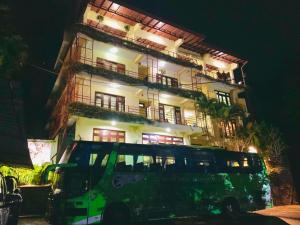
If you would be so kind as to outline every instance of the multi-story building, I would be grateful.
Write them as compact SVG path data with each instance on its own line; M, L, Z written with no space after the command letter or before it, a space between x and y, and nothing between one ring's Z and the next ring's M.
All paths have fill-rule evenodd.
M59 53L55 68L59 73L48 103L54 109L48 127L52 138L57 138L59 155L66 144L71 140L107 141L116 142L141 143L145 144L154 143L181 144L189 145L194 144L207 144L205 135L216 136L221 135L222 129L207 115L202 113L194 99L204 94L208 98L215 98L226 104L238 104L246 111L246 103L242 93L246 87L243 79L237 83L235 79L235 73L246 61L211 47L204 40L204 36L161 20L131 8L123 6L108 0L93 0L86 5L78 22L65 34L63 43ZM222 130L231 133L236 125L232 124Z

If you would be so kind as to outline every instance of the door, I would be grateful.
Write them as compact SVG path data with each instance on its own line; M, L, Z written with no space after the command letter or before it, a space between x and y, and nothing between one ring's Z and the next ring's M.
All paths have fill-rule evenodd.
M176 124L182 124L181 113L180 107L175 107L175 120Z
M161 122L165 122L165 116L164 105L163 104L159 104L159 121Z

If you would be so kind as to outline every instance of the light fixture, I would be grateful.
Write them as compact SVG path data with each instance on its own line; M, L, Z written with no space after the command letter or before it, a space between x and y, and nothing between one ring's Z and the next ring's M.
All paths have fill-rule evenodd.
M113 127L114 126L116 125L116 121L112 121L111 123Z
M164 99L170 98L170 95L165 94L161 94L160 97L162 98L166 98Z
M110 52L115 54L116 53L118 52L118 48L116 47L112 47L110 50Z
M257 151L256 147L252 146L249 146L248 148L248 152L251 153L257 153Z
M113 88L118 88L122 85L115 83L110 83L110 86Z
M172 130L169 128L170 127L166 128L166 132L170 132Z
M159 67L164 67L166 64L166 62L164 61L159 61L158 64Z
M163 44L163 39L158 36L154 35L152 35L148 38L152 41L160 44Z
M225 68L226 67L225 64L219 61L215 61L214 64L216 67L221 68Z

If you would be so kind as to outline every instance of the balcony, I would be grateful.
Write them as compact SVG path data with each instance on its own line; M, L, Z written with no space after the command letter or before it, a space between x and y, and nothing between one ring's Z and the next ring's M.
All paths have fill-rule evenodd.
M106 29L100 26L96 26L92 23L85 23L81 24L77 24L73 26L73 30L81 33L93 38L95 40L113 44L113 45L127 48L132 50L137 51L143 54L148 54L155 57L179 64L183 66L191 67L202 70L202 66L197 64L195 59L187 54L182 53L178 53L166 50L162 50L158 46L151 43L146 42L142 39L138 38L139 39L132 39L120 34L110 27L110 32Z
M116 120L124 122L136 123L145 124L151 124L160 123L189 126L194 127L203 127L203 119L196 117L195 110L190 108L188 109L172 106L160 104L156 107L151 105L152 106L145 107L145 105L129 105L125 104L125 98L123 99L118 96L108 94L104 94L104 98L97 98L97 91L95 99L75 92L79 92L75 90L68 95L70 96L69 113L79 116L84 116L84 117L108 120ZM111 97L108 101L106 96L110 96Z

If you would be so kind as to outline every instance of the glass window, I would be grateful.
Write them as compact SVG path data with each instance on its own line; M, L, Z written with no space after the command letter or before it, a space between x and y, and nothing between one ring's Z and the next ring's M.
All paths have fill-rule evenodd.
M142 143L145 144L170 144L183 145L183 138L181 137L169 136L163 135L151 134L147 133L143 133L142 136Z
M223 103L227 105L231 105L230 98L230 94L225 92L217 91L216 92L217 98L220 103Z
M125 141L125 131L112 130L102 129L94 128L93 131L93 141L108 142L115 142L124 143Z
M226 163L227 167L236 168L236 167L240 167L240 165L238 161L239 160L227 160Z

